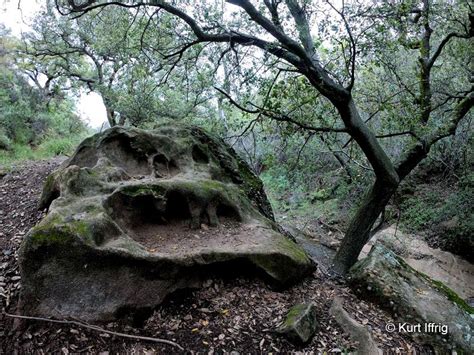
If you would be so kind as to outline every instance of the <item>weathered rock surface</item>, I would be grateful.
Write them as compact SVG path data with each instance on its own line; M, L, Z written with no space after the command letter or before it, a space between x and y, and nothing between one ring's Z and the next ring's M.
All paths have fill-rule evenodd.
M414 325L421 324L421 331L412 333L413 336L438 349L449 350L453 349L467 353L474 353L474 326L473 309L468 305L453 291L440 282L432 279L426 275L415 270L395 254L380 243L376 243L366 258L357 262L350 270L350 281L353 288L380 303L393 312L397 320L401 323L406 323ZM448 334L444 335L440 332L424 332L424 325L428 323L433 323L439 325L447 325L449 329Z
M303 344L308 342L316 332L317 326L317 311L315 305L312 303L300 303L302 304L297 304L291 308L287 314L285 319L281 326L277 329L277 333L281 334L293 342Z
M380 355L384 353L379 349L368 328L358 322L347 313L342 304L342 300L336 296L332 304L329 312L335 319L341 328L345 330L350 335L351 339L358 343L357 353L365 355Z
M131 311L152 308L161 303L166 296L177 289L198 286L202 280L217 272L232 276L240 274L243 270L252 270L282 287L295 282L313 270L314 265L303 250L279 231L260 181L229 146L195 127L162 125L151 131L116 127L91 137L82 142L72 157L47 179L40 202L40 208L50 207L47 217L29 232L22 244L20 258L22 281L22 309L25 314L75 318L90 321L113 319Z
M390 226L374 235L364 248L359 257L362 258L368 254L371 248L376 242L380 242L393 251L416 270L421 272L436 280L440 281L453 290L464 300L474 299L474 265L460 257L449 252L439 249L431 248L426 241L415 235L408 234L396 229L395 226Z

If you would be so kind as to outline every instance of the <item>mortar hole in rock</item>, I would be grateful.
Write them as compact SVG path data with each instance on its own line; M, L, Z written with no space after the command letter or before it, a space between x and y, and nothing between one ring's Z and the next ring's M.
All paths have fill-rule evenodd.
M171 159L170 161L164 154L157 154L153 159L153 167L155 176L159 178L171 177L177 175L180 171L175 161Z
M184 226L189 226L191 215L188 202L185 196L181 193L172 191L168 194L166 198L167 200L166 204L165 217L167 224L182 224L184 228Z
M39 209L46 209L50 207L51 203L55 200L60 197L60 192L59 188L53 188L44 198L39 207Z
M194 145L192 151L192 156L193 160L197 163L204 164L208 164L209 162L209 158L207 154L197 145Z
M216 214L218 218L220 223L222 223L225 221L230 221L241 222L241 217L237 209L232 206L225 204L220 203L217 207L216 210Z
M93 148L89 147L81 147L77 153L74 156L70 162L69 165L76 165L82 168L83 167L87 167L91 168L95 166L97 164L98 158L96 152Z
M103 149L105 154L113 164L123 169L131 176L140 176L149 175L151 172L146 154L133 148L129 137L123 136L118 136L107 141Z
M116 195L106 203L110 214L126 234L152 252L172 252L176 251L175 246L180 244L183 236L185 237L190 231L191 214L188 201L181 192L172 191L167 194L165 198L158 198L152 195L144 195L132 196L121 194Z

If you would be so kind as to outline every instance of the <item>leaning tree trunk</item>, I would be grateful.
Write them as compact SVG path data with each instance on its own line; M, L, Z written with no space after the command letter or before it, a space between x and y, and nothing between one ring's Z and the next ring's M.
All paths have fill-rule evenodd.
M123 126L125 125L127 118L125 115L121 114L120 113L119 122L118 120L118 125Z
M112 127L116 125L117 125L115 118L115 111L111 109L111 108L106 105L105 104L106 110L107 119L111 128Z
M103 103L105 107L107 119L110 126L111 127L115 126L117 125L116 118L116 114L113 108L112 107L111 100L106 97L106 95L102 94L101 93Z
M398 185L385 183L377 179L365 197L351 221L347 231L339 249L333 261L333 271L343 276L348 270L357 260L360 252L371 236L371 230L378 217L384 210L390 199L397 189Z

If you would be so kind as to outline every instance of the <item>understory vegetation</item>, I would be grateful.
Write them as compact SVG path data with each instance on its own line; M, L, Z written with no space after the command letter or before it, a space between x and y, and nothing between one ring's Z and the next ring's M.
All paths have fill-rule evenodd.
M401 185L399 190L389 204L385 213L385 225L395 224L402 232L424 236L431 246L441 248L462 256L472 262L474 247L474 218L472 203L474 199L474 183L472 151L472 137L460 149L452 144L459 137L453 137L445 148L444 154L449 154L451 158L441 158L441 151L437 159L429 159L417 168L407 180ZM285 223L294 223L303 228L319 223L337 231L345 230L364 193L364 188L369 178L362 168L354 174L354 178L349 180L342 168L337 166L337 161L323 154L313 163L314 156L300 156L299 161L295 163L296 152L290 153L286 147L284 158L277 162L269 161L260 176L264 183L273 207L279 219Z
M69 154L82 139L90 133L86 125L75 112L75 103L69 96L53 87L50 91L44 90L40 83L36 87L19 63L18 51L19 41L10 35L5 27L0 27L0 147L0 165L9 165L16 161L48 158L53 156Z

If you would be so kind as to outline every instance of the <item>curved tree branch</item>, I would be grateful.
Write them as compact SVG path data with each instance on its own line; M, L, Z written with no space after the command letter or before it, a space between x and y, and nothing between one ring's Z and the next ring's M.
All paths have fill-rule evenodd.
M305 124L300 122L289 116L282 114L273 112L257 106L253 105L257 109L250 109L245 107L237 102L226 92L219 88L215 87L216 91L217 90L229 100L229 102L241 110L248 113L253 114L260 114L265 116L276 121L290 123L302 129L313 132L331 132L346 133L349 131L345 128L325 127L317 127Z

